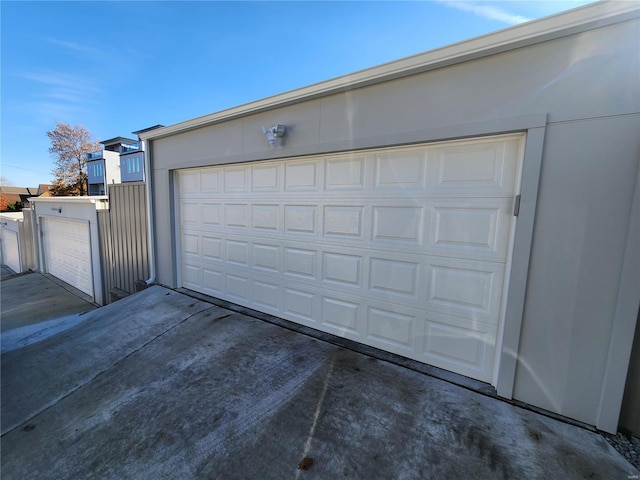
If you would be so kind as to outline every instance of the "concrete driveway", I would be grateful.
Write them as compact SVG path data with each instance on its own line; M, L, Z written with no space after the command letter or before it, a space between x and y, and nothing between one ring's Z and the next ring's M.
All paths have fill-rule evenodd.
M36 343L2 353L1 468L3 479L304 479L539 479L628 479L639 473L597 433L568 425L435 378L158 286L153 287L108 306L86 313L82 322ZM308 470L298 470L298 463L307 456L315 460Z
M2 281L0 289L1 335L1 351L6 352L33 343L79 323L84 319L83 315L98 307L89 296L52 276L31 272L16 274L5 266L2 266Z

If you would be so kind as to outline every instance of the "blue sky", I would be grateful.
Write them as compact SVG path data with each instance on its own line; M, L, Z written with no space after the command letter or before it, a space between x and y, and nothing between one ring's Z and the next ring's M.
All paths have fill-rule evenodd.
M393 1L181 2L156 1L119 2L33 2L4 0L0 2L1 40L1 103L0 175L19 187L51 182L54 159L48 154L49 140L45 132L54 128L56 121L85 125L99 140L122 136L136 138L130 132L158 124L169 125L467 39L590 3L586 0L558 1Z

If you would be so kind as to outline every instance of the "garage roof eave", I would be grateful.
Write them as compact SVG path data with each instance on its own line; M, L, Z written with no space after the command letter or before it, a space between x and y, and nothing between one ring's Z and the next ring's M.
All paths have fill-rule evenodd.
M515 49L591 29L635 18L640 17L640 4L633 2L602 1L594 3L578 8L453 44L311 85L168 126L140 132L139 136L143 140L152 140L244 116L345 91L399 78Z

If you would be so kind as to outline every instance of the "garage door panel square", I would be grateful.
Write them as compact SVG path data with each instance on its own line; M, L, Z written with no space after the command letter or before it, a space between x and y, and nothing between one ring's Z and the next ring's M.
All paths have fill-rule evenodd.
M360 313L360 305L352 302L324 296L326 297L322 297L321 308L321 315L322 323L330 327L336 328L343 331L347 331L358 336L358 321Z
M432 306L440 306L457 311L469 314L477 313L492 314L492 294L496 280L496 276L493 271L487 271L480 269L468 268L440 265L430 265L428 273L429 278L428 293L428 304Z
M278 192L280 188L279 171L279 165L268 165L266 166L253 166L251 171L252 173L252 192Z
M462 187L470 184L494 187L502 185L502 176L504 165L502 144L490 144L483 147L473 146L459 146L439 149L437 153L437 187Z
M206 225L215 226L221 226L222 220L222 205L219 203L203 203L201 206L202 223Z
M206 169L201 171L200 178L200 192L205 193L219 193L221 190L221 169Z
M221 259L221 239L214 237L203 236L202 241L203 257L208 259L219 260Z
M263 205L258 205L254 204L252 207L252 216L253 228L257 230L273 231L274 232L279 230L278 219L279 207L277 204Z
M364 189L365 169L365 163L364 158L341 158L343 159L325 160L325 190L360 190Z
M260 244L253 244L253 264L255 268L267 270L276 273L279 271L279 248L276 246Z
M297 162L285 163L285 191L317 191L319 186L317 170L317 162L313 161L311 162Z
M185 284L190 285L199 285L202 283L202 279L200 277L201 268L197 266L191 265L185 263L182 273L182 279Z
M179 181L179 189L181 194L186 193L199 193L200 189L200 172L197 170L193 171L181 171L178 177Z
M359 206L326 206L324 210L324 236L332 236L358 238L362 238L363 230L362 222L363 218L363 207Z
M198 203L190 202L182 202L180 209L180 218L182 225L198 225L200 222L200 209Z
M413 337L415 317L393 311L370 307L367 312L367 331L368 337L377 341L410 350L413 350Z
M395 241L411 243L419 245L421 243L423 219L423 207L393 207L373 206L373 224L372 239L375 241L385 241L383 242Z
M389 295L400 296L408 296L414 298L417 296L417 284L418 280L419 264L379 258L371 258L370 262L369 285L370 290Z
M244 204L226 204L224 209L225 213L225 225L229 227L242 228L246 228L248 225L248 205Z
M398 152L375 155L375 189L394 189L411 188L424 189L425 185L425 178L426 156L423 150L408 152Z
M227 261L231 263L238 264L244 266L248 266L248 243L239 241L227 240L226 243L227 257Z
M316 221L317 215L316 213L317 207L313 206L299 205L285 205L285 230L287 233L300 234L316 234Z
M286 247L284 250L284 269L286 274L290 275L299 276L311 279L316 278L316 260L317 252L314 250L310 250L290 248Z
M519 141L514 139L508 141L463 144L447 147L441 147L434 151L430 161L428 175L431 179L432 188L437 192L472 190L481 191L492 191L505 195L513 195L515 188L515 175L517 168Z
M362 258L358 256L334 253L325 253L323 255L323 280L328 282L359 287L362 285L361 276L362 272L361 268Z
M199 244L199 236L192 234L183 234L181 241L181 246L184 253L192 255L200 255Z
M249 281L247 277L237 275L227 274L226 279L227 292L230 296L244 300L248 300L249 296Z
M290 288L286 288L284 292L284 310L287 314L307 321L308 322L314 322L314 313L315 293Z
M263 282L264 281L254 281L253 286L254 301L257 305L270 310L275 311L279 310L280 287L276 284Z
M473 330L460 328L455 326L429 321L426 322L425 348L425 355L441 358L449 362L455 362L467 368L472 368L478 370L483 370L486 364L487 346L492 347L492 345L488 345L488 338L486 334Z
M233 192L242 193L248 191L248 176L247 167L232 167L224 169L224 192Z
M224 292L223 283L224 285L224 277L221 272L205 268L203 270L203 284L208 293L215 295L222 295Z
M465 250L476 250L496 252L497 248L499 208L476 208L470 207L434 207L432 218L432 230L433 246L443 248Z

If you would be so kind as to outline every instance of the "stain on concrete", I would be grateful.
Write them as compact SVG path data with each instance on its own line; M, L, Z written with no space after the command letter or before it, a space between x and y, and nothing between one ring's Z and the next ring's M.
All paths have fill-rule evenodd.
M28 389L17 380L17 362L38 359L42 378L68 371L54 359L72 349L86 361L104 347L109 360L107 368L94 359L100 375L66 375L64 384L78 386L46 407L25 411L22 425L38 425L34 430L10 429L2 438L1 465L4 478L37 479L120 478L327 479L339 478L360 479L494 479L543 478L547 479L600 478L626 478L635 471L613 449L604 450L596 440L599 436L430 377L256 319L200 303L187 312L192 301L180 294L173 294L176 311L153 327L139 322L133 330L145 333L132 344L125 339L132 331L107 327L99 331L71 329L67 338L13 352L1 359L14 365L6 379L3 371L3 417L5 399ZM131 310L151 301L152 288L132 296ZM301 458L314 458L313 468L304 471L296 469ZM99 316L103 322L112 322L115 310L105 307ZM152 300L167 296L161 288Z

